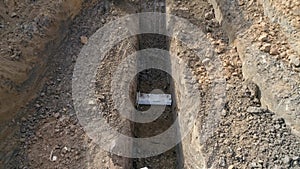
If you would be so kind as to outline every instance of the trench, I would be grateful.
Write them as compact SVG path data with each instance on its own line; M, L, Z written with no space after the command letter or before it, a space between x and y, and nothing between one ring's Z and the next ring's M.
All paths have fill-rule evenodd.
M174 83L170 74L162 70L152 68L141 71L137 74L135 79L136 89L136 93L150 93L154 90L158 89L162 91L166 94L171 94L172 98L172 106L165 106L164 110L160 116L152 122L146 123L133 123L133 136L139 138L143 138L155 136L160 134L167 130L175 121L177 117L176 112L176 106L175 93ZM132 160L132 168L137 169L144 168L142 167L152 168L169 169L174 168L183 168L183 160L182 156L181 143L167 151L155 156L144 158L136 158ZM169 37L159 34L142 34L138 36L138 50L151 49L159 49L169 51L169 43L171 39ZM155 1L157 0L142 4L141 5L141 12L166 12L165 5L165 1ZM160 29L166 29L166 20L156 19L151 25L154 29L158 29L160 33ZM136 109L140 111L147 111L152 106L160 107L156 105L136 105ZM166 67L170 69L171 67L171 62L169 56L162 56L160 57L167 57L163 59L164 63L160 63ZM141 65L146 64L147 60L138 57L137 62L137 66ZM140 19L140 28L145 26L149 26L148 22ZM133 143L133 147L135 146Z
M54 50L52 55L50 49L43 53L51 59L44 61L49 64L45 77L46 84L37 99L33 101L12 120L1 124L0 128L1 136L0 168L110 168L114 169L141 168L155 169L190 168L291 168L300 166L299 149L299 139L290 133L290 128L285 125L285 118L278 119L270 112L264 110L260 113L247 113L247 107L260 104L260 98L247 96L257 92L243 84L242 68L245 68L244 61L239 62L240 54L244 55L249 54L248 48L244 48L244 42L238 45L238 54L235 50L235 43L232 48L226 40L228 35L232 38L235 29L231 29L231 23L239 28L244 20L240 21L238 16L245 11L236 11L231 9L235 4L228 1L222 1L208 0L214 5L214 12L205 13L204 8L210 9L206 1L169 1L170 12L186 17L210 35L203 39L199 39L198 44L206 40L211 41L216 52L224 45L225 51L218 56L224 64L222 68L226 80L226 103L222 111L215 108L216 98L212 93L218 90L204 88L199 99L203 105L199 109L191 107L195 110L199 110L199 114L191 132L181 143L160 154L146 158L125 158L106 152L93 143L87 136L77 118L73 105L71 83L73 68L82 45L80 41L81 36L88 37L106 23L123 15L136 12L136 4L140 2L141 12L165 12L166 3L161 0L132 1L134 10L129 9L128 5L122 5L128 0L114 0L123 10L104 10L101 3L109 0L102 0L98 4L83 11L74 21L71 25L65 40L61 39L52 41L55 45L50 48ZM111 126L130 137L145 138L157 135L167 130L177 117L178 111L182 106L180 101L184 99L183 94L185 86L175 86L170 75L160 70L154 69L148 69L138 74L134 80L134 88L131 94L136 94L138 90L143 93L148 93L155 89L161 89L164 93L172 95L173 106L167 106L160 117L153 122L145 123L135 123L121 120L113 107L110 89L111 75L125 55L140 50L151 48L158 48L175 53L190 65L201 86L206 87L210 81L209 70L205 70L204 62L175 40L169 45L170 38L156 34L143 34L125 41L111 51L100 66L96 84L99 104L104 117ZM220 125L216 125L215 114L209 112L218 112L222 114ZM18 9L15 16L10 19L24 18ZM148 110L150 106L136 106L138 110L143 111ZM164 27L166 23L158 21L151 24ZM168 67L173 66L166 57L164 64ZM174 74L182 75L183 71L175 69ZM217 24L215 19L223 19L222 25ZM30 59L27 61L34 66L36 62ZM253 6L254 5L242 5L250 8L252 13ZM137 64L143 64L144 60L137 60ZM61 25L61 29L67 30L66 25ZM147 21L140 20L141 27ZM250 46L252 51L256 51L255 46ZM136 97L132 97L132 103L136 102ZM245 22L248 22L248 13L245 17ZM44 75L40 71L37 75L40 77ZM50 9L54 6L43 5ZM247 40L243 36L239 40ZM50 19L48 14L43 17ZM242 35L240 30L236 35ZM122 147L121 140L118 148ZM217 17L213 20L213 14ZM56 51L56 45L60 47ZM220 89L219 93L225 93ZM137 147L133 142L133 148ZM178 98L177 105L175 98ZM261 17L257 14L257 19ZM228 34L223 34L224 30ZM37 39L36 43L41 43ZM214 61L212 57L210 62Z
M152 122L148 123L134 123L133 136L139 138L152 137L160 134L167 130L174 122L176 118L176 102L173 98L175 98L174 95L173 81L171 76L167 73L161 70L152 68L153 69L147 69L139 73L136 78L137 83L137 92L144 93L150 93L154 90L158 89L162 91L166 94L171 94L172 97L172 106L166 106L164 110L160 116ZM159 155L151 157L145 158L133 159L133 168L141 168L145 167L152 168L180 168L181 163L180 156L180 146L178 145ZM158 48L168 50L168 38L161 35L148 34L146 35L141 35L139 38L140 46L140 50L148 48ZM151 107L148 105L137 105L137 110L142 111L146 111ZM166 58L166 63L162 63L165 65L170 66L169 58ZM142 64L146 60L138 59L137 64Z

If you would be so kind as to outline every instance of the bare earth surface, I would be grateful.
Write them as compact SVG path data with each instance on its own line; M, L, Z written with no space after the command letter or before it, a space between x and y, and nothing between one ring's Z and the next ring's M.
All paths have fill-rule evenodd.
M176 153L173 149L159 156L147 159L128 159L109 154L94 144L84 131L77 119L72 100L72 79L74 66L78 55L81 49L91 35L105 24L127 14L141 10L138 2L116 2L105 9L104 1L100 1L83 9L70 25L67 35L49 60L49 67L45 75L46 82L38 97L19 112L20 119L9 121L9 127L16 126L17 131L10 140L6 140L3 144L6 149L1 150L1 159L0 168L30 168L53 169L68 168L72 169L87 168L99 169L113 168L141 168L147 166L151 168L176 168ZM220 120L212 130L210 136L205 142L201 142L201 147L194 146L200 152L191 156L198 156L204 154L202 165L208 168L237 168L268 168L273 169L300 168L300 138L294 134L284 118L267 109L261 102L261 87L245 76L243 71L243 61L238 50L239 44L231 43L233 35L218 23L213 6L204 0L194 1L183 0L171 2L167 6L167 12L187 19L205 33L208 42L212 45L217 56L221 61L223 68L222 76L226 81L225 91L226 95L224 107L220 114ZM276 59L277 63L281 63L290 67L287 72L297 72L300 65L296 65L299 55L293 46L288 43L287 33L281 30L279 25L272 22L263 15L262 7L257 1L246 2L239 0L237 4L244 12L245 18L250 24L243 25L241 30L246 30L243 38L252 40L258 50ZM111 75L123 58L138 50L135 37L123 41L109 52L99 67L96 83L99 98L98 103L102 108L103 115L109 124L117 128L124 127L123 131L128 133L130 126L130 122L124 122L114 110L111 100L110 89ZM198 125L207 115L211 98L211 78L204 66L212 60L199 60L188 47L173 40L170 50L177 53L178 57L185 61L192 70L202 95L203 106L199 112ZM148 136L168 126L169 121L162 116L164 126L157 128L150 125L136 125L134 132L135 137L143 137ZM20 53L8 39L6 44L1 41L1 59L8 57L18 60ZM11 13L0 16L6 20L21 19L26 16ZM0 20L0 33L6 38L8 28ZM198 164L199 160L188 164L184 168L201 168ZM18 145L14 152L7 153L12 142ZM13 46L12 50L2 47L8 45ZM295 60L291 61L290 55L293 55ZM184 156L185 160L188 161L189 156ZM201 130L196 134L201 136ZM194 127L201 129L201 125Z

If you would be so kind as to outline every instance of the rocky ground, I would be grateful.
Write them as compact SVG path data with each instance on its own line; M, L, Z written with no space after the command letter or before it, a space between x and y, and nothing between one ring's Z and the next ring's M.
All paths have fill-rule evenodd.
M200 26L210 40L223 64L223 74L226 81L226 96L225 107L221 114L221 119L215 132L207 141L202 149L203 153L208 155L205 161L207 167L212 168L299 168L300 146L298 137L291 133L291 128L287 126L285 120L277 116L272 112L262 107L260 100L260 88L250 80L246 80L242 73L242 62L237 51L236 46L230 45L227 33L227 31L221 28L216 18L211 15L213 10L209 5L204 9L206 2L196 2L179 1L174 3L172 13L187 18ZM244 10L248 19L253 25L250 30L248 36L262 43L257 49L270 54L270 57L276 57L277 61L289 65L295 64L290 57L294 57L296 53L288 44L283 33L279 30L278 25L271 23L263 14L262 7L257 4L253 6L253 2L244 2L240 1L240 5ZM193 59L192 55L185 55L190 51L185 47L183 47L179 56L185 59L195 71L195 73L206 96L208 102L209 98L209 76L205 70L205 65L209 60L198 61ZM201 7L196 5L201 3ZM268 45L268 50L264 47ZM273 77L277 75L272 74Z
M124 167L124 163L131 160L110 155L92 143L79 123L73 107L71 85L73 69L78 55L83 45L88 43L88 37L105 24L135 10L136 3L121 8L116 4L107 9L102 2L82 11L79 16L75 18L70 27L69 33L50 60L49 70L46 74L47 79L46 83L38 97L19 113L27 115L18 120L10 121L11 126L19 126L20 130L11 141L16 142L20 145L12 154L2 155L3 159L7 159L3 168L120 168ZM205 155L205 165L209 168L300 168L300 139L291 130L285 119L280 117L262 105L261 100L261 87L244 77L242 68L243 62L235 44L230 43L231 39L229 33L225 31L215 17L213 7L206 1L193 1L184 0L174 2L171 7L171 13L189 20L203 31L223 65L223 75L226 80L226 96L224 109L220 113L220 120L211 136L203 144L201 151ZM265 53L274 58L279 62L285 64L295 72L299 67L299 56L289 44L285 34L280 29L278 25L270 22L268 18L264 17L262 8L257 1L245 2L240 0L238 4L245 12L246 18L254 24L250 27L244 26L248 29L245 37L249 37L258 50ZM109 101L110 94L106 90L110 88L110 80L109 73L113 72L121 58L113 57L124 52L121 44L129 44L134 41L129 39L114 48L99 67L97 84L100 93L99 104L103 104L103 112L107 112L105 117L112 126L117 125L119 117L110 111L113 107ZM203 95L203 103L210 103L210 77L204 66L211 60L197 60L191 50L182 45L178 54L180 58L187 62L198 82L199 87ZM133 43L128 51L127 55L136 50ZM147 161L140 160L143 162L137 166L142 168L142 164L149 165ZM17 13L10 13L11 18L19 17ZM162 158L165 164L169 163L167 156ZM197 168L196 164L186 168ZM157 163L161 163L161 161L152 160ZM204 104L203 111L205 112L206 108Z
M65 37L68 31L63 27L68 27L71 20L79 13L81 9L93 4L93 1L85 2L81 0L59 1L36 1L4 0L0 2L0 34L2 38L0 43L1 63L1 73L0 71L1 81L0 90L1 96L0 100L1 122L12 119L21 106L28 102L28 98L34 98L36 93L41 87L39 81L45 80L39 76L45 72L45 65L49 56L56 50L58 46ZM7 112L4 116L3 112ZM19 99L13 99L17 97Z
M85 10L81 13L81 17L77 17L72 24L70 32L51 60L51 68L47 73L47 81L40 95L36 100L29 104L27 108L22 111L23 114L29 114L13 125L20 125L20 132L17 138L20 142L20 147L13 155L13 157L4 168L84 168L94 163L90 159L96 146L89 144L90 140L85 134L76 117L72 103L71 87L71 83L75 61L82 47L86 43L85 39L91 35L106 23L121 16L123 13L113 8L105 12L103 2L98 4ZM105 158L101 158L101 162L96 162L102 164L104 169L110 161L105 161Z

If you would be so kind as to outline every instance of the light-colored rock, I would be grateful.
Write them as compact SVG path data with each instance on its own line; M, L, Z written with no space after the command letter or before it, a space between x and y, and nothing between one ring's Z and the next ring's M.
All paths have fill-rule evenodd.
M82 44L87 44L88 42L88 38L85 36L81 36L80 39Z
M290 64L295 66L298 67L300 66L300 58L293 54L289 56Z
M214 16L214 15L211 11L206 13L205 14L205 19L209 20L213 18Z
M95 105L97 103L93 100L89 100L88 103L90 105Z
M52 156L51 161L55 162L55 160L56 162L58 158L56 157L58 156Z
M249 107L248 107L246 111L249 113L258 114L262 113L265 111L260 107L255 107L251 106Z
M189 10L187 7L182 7L179 9L185 11Z
M12 18L17 17L17 13L13 12L11 15Z
M270 49L270 54L273 55L278 55L279 53L279 47L276 45L272 45Z
M287 154L283 159L283 163L285 164L289 164L291 160L291 159Z
M260 37L257 39L262 42L266 42L268 39L268 34L266 33L262 33Z
M291 127L292 131L295 135L300 136L300 122L299 110L300 99L298 99L297 94L300 90L295 86L299 86L299 81L300 79L298 74L291 74L290 70L287 69L284 64L279 65L274 63L283 61L279 61L274 57L262 57L266 54L257 49L256 44L251 44L249 39L245 39L239 38L236 43L238 52L241 59L243 63L242 69L244 78L253 81L259 87L260 91L260 100L262 107L266 107L272 112L285 119L286 124ZM249 112L254 112L250 108Z
M234 165L231 165L227 168L230 169L234 169L235 168Z
M221 54L224 53L225 49L223 46L219 46L219 47L215 49L215 51L217 54Z
M265 45L264 43L260 49L261 51L269 53L267 52L269 52L271 48L271 44L267 43Z
M206 58L202 60L202 63L205 65L209 63L210 61L210 59L208 58Z
M282 30L286 36L289 43L294 50L299 54L300 54L300 28L299 15L297 16L298 11L297 10L298 5L299 1L281 1L289 3L284 5L283 4L279 4L270 0L263 0L260 2L262 2L264 10L264 14L269 18L271 22L280 24L281 30ZM290 7L295 6L296 6L296 12Z

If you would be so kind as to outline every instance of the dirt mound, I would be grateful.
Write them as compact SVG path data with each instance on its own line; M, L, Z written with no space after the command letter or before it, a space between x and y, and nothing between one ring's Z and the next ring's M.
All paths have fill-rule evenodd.
M1 121L10 119L14 116L16 111L33 97L42 84L43 78L42 76L46 69L47 62L49 58L59 45L66 35L69 22L79 13L83 6L83 0L52 1L35 1L5 0L0 2L0 27L1 41L0 45L1 51L0 84L0 113Z

